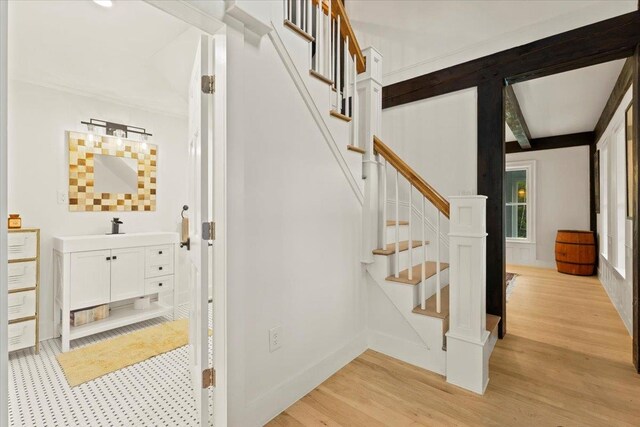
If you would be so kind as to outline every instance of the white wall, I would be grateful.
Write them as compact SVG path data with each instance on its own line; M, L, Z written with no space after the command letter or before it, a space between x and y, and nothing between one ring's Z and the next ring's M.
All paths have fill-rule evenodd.
M415 170L444 197L466 194L477 194L477 90L473 88L383 110L382 119L382 140ZM387 180L388 187L387 200L393 202L395 197L394 188L395 178L391 172ZM400 182L400 200L406 203L408 199L408 185L402 176ZM427 212L428 220L431 225L435 224L435 211L427 201ZM395 203L388 203L389 219L394 219ZM421 210L421 202L414 191L413 206ZM400 219L407 219L406 207L401 202ZM448 231L448 221L444 220L440 231L446 235Z
M187 153L187 118L146 112L142 110L13 80L9 86L9 211L19 213L23 220L23 227L41 228L41 256L40 339L53 337L53 282L52 237L89 234L102 234L110 231L110 219L116 215L124 221L123 231L128 233L151 231L178 231L179 212L185 202ZM68 193L68 148L65 135L66 130L86 130L80 121L97 118L144 127L154 135L151 143L158 144L158 182L157 211L150 212L69 212L67 204L57 204L57 191Z
M363 351L366 347L366 285L360 260L361 206L268 37L255 41L240 29L228 29L228 151L227 155L228 233L228 338L229 426L261 426L308 392ZM269 352L269 329L282 325L282 348Z
M633 285L632 280L633 268L632 264L633 248L632 230L633 222L630 218L625 221L624 251L624 273L617 269L603 254L604 247L607 243L606 233L603 229L603 222L605 218L603 199L606 195L604 185L612 182L612 167L607 167L608 176L601 176L600 182L601 208L601 213L597 215L599 247L599 256L598 275L613 304L616 308L629 333L632 334L633 323L632 319L633 313L632 301L633 297ZM619 126L624 126L625 120L625 111L632 99L632 88L630 88L615 113L598 143L597 148L602 150L610 136L611 137ZM600 160L601 170L605 161L601 152ZM618 184L626 187L626 181ZM614 210L610 210L609 216L613 214ZM626 168L626 164L619 167Z
M590 230L589 185L589 146L579 146L566 148L507 154L506 159L507 163L517 161L535 160L536 167L534 188L535 194L535 241L533 245L507 242L507 263L555 268L555 240L558 229L575 229ZM528 255L530 246L532 253Z

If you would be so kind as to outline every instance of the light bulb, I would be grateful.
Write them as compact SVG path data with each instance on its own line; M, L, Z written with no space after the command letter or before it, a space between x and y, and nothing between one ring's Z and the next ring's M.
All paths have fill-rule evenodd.
M116 143L118 146L122 146L122 142L123 143L121 138L119 136L116 141Z
M141 145L142 149L146 151L147 149L147 143L145 142L144 141Z

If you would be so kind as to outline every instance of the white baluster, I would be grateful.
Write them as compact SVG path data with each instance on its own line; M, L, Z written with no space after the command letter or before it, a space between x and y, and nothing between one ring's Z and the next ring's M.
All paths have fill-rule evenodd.
M387 248L387 195L387 163L386 159L383 159L384 163L383 165L382 186L382 199L383 203L382 208L382 222L383 226L382 241L382 248L385 249Z
M396 220L395 228L395 277L399 279L399 240L400 236L399 227L400 222L399 219L399 172L396 168L395 189L395 222Z
M294 0L295 2L295 25L296 25L301 28L301 0Z
M413 186L409 180L409 189L410 189L409 193L408 218L409 227L408 242L408 250L409 262L408 279L411 280L414 278L412 273L413 269L412 247L413 240L412 239L412 229L411 225L412 213L411 211L412 207L412 192Z
M437 210L437 218L436 225L437 223L436 232L436 238L435 236L436 244L436 309L437 313L441 313L441 290L440 288L441 284L440 269L441 271L440 256L440 212L441 211Z
M422 228L422 249L421 272L421 307L424 311L426 308L426 262L427 258L426 247L426 243L425 220L426 199L423 195L422 200L422 212L421 216Z
M344 114L351 117L349 110L349 106L350 84L350 68L348 50L349 37L347 36L343 45L344 50L342 56L344 70L343 71L344 78L342 98L344 102Z
M358 128L359 124L358 109L358 102L357 79L357 69L356 56L354 53L353 58L353 77L352 105L351 106L352 110L353 126L352 130L353 134L353 146L359 146L358 141Z
M341 59L341 53L340 55L341 47L341 36L340 32L341 22L341 16L339 15L337 16L336 31L335 56L336 70L336 103L337 107L336 109L342 113L342 102L341 104L342 96L342 86Z
M324 33L323 35L324 28L323 21L324 17L322 7L318 4L316 17L317 21L317 34L316 57L316 69L315 71L322 74L323 72L323 55Z
M311 34L313 30L312 19L312 5L311 0L306 0L306 33Z
M333 68L332 54L333 36L333 31L332 6L332 2L333 1L329 0L328 5L328 26L327 24L328 32L327 42L328 52L328 57L329 61L328 74L330 79L335 82L333 78L331 73Z

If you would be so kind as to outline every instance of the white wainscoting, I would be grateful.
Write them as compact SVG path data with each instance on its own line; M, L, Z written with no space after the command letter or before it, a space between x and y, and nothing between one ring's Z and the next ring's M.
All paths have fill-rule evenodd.
M598 272L598 276L610 299L618 312L630 335L632 334L632 316L633 312L632 303L632 289L631 276L629 275L624 279L617 270L600 254L600 260ZM631 247L626 246L626 251L627 265L630 264L632 253Z

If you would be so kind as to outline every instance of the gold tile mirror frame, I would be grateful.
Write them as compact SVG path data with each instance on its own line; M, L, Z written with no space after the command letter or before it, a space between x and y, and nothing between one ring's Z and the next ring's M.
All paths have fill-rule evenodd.
M69 152L69 211L156 211L157 159L158 149L156 145L112 136L99 135L73 131L67 131L67 136ZM95 193L95 164L94 159L96 155L114 156L120 158L137 160L137 193Z

